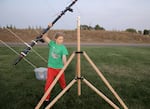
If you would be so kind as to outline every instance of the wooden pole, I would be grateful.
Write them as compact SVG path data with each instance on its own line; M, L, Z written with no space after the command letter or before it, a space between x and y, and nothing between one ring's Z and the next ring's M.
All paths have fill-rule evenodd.
M72 53L72 54L68 60L66 64L59 73L56 77L52 83L43 96L35 108L35 109L39 109L43 103L50 92L55 85L62 74L72 60L74 58L75 54L76 53Z
M124 109L128 109L128 108L119 96L109 83L105 77L103 75L92 61L85 52L83 54L87 60L89 62L96 72L100 77L105 84L113 94L117 99L121 105L122 105Z
M83 82L88 86L94 91L108 103L115 109L119 109L120 108L109 99L101 92L88 81L85 79L83 79Z
M77 20L77 52L80 52L81 48L80 50L80 17L78 17ZM80 53L78 53L77 56L77 77L80 78L81 78L81 67L79 66L81 66L80 62L81 64L80 59ZM81 94L81 81L79 78L77 82L78 82L78 96L82 95Z
M67 86L67 87L60 92L59 95L57 95L54 99L45 109L48 109L52 107L64 94L68 89L72 87L72 85L78 80L73 79Z

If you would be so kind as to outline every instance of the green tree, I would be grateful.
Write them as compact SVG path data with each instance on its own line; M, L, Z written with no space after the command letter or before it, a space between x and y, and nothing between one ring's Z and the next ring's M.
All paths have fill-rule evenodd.
M126 28L126 32L137 33L136 29L132 28L128 28L127 30Z
M11 29L13 29L12 23L11 25L7 25L6 28Z
M150 35L150 30L145 29L143 32L143 35Z
M93 29L93 27L86 25L82 25L80 26L81 30L89 30Z
M105 30L105 29L97 24L98 25L95 25L94 29L97 30Z

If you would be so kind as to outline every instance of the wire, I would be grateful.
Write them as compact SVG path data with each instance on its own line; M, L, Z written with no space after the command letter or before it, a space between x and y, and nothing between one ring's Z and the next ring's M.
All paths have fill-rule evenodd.
M11 50L18 55L20 54L17 52L11 47L7 44L1 40L0 41L2 43ZM24 60L34 68L37 68L35 65L25 58L23 58Z
M35 29L34 29L37 34L40 34L40 32Z

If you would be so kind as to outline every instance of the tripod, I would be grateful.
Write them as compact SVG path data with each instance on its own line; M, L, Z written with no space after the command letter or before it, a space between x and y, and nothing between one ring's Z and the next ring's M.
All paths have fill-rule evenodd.
M78 16L77 23L77 51L72 53L67 62L57 76L43 96L35 108L35 109L39 109L40 107L43 103L49 93L55 85L62 74L68 66L72 60L75 56L76 54L77 56L77 70L75 78L66 86L66 88L61 91L49 104L45 109L48 109L52 107L66 92L77 82L78 86L78 96L82 95L81 94L81 81L82 81L94 91L101 97L109 104L115 109L119 109L119 107L115 104L101 92L87 80L83 77L81 75L81 70L80 66L81 62L80 56L83 55L85 58L90 64L96 72L100 77L105 84L108 88L113 94L122 106L124 109L128 109L128 108L116 92L112 87L107 80L96 66L94 63L86 53L85 51L81 51L80 48L80 19Z

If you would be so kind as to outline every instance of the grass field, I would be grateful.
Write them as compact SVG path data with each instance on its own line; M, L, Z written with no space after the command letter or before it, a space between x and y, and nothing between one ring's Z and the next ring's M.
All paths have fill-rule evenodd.
M112 86L120 96L130 109L150 109L150 47L85 47L81 50L85 50L98 67L103 73ZM16 66L12 65L13 60L17 57L14 53L5 47L0 47L0 109L33 109L43 95L44 85L45 81L40 81L35 78L34 71L33 67L28 64L23 60ZM106 102L83 83L82 84L82 94L79 98L77 95L77 85L74 85L67 94L66 94L54 105L53 109L113 109ZM121 106L112 94L104 84L95 72L90 66L82 56L81 71L83 76L92 83L100 90L119 106ZM76 57L69 66L65 72L66 76L67 83L69 83L74 77L76 65ZM33 63L38 67L46 67L46 63L45 63L37 56L31 52L27 57ZM43 57L47 58L48 50L46 47L34 47ZM51 98L54 98L61 90L58 84L54 88L52 92ZM70 55L76 48L72 47L68 47ZM13 47L19 52L24 49L21 47Z

